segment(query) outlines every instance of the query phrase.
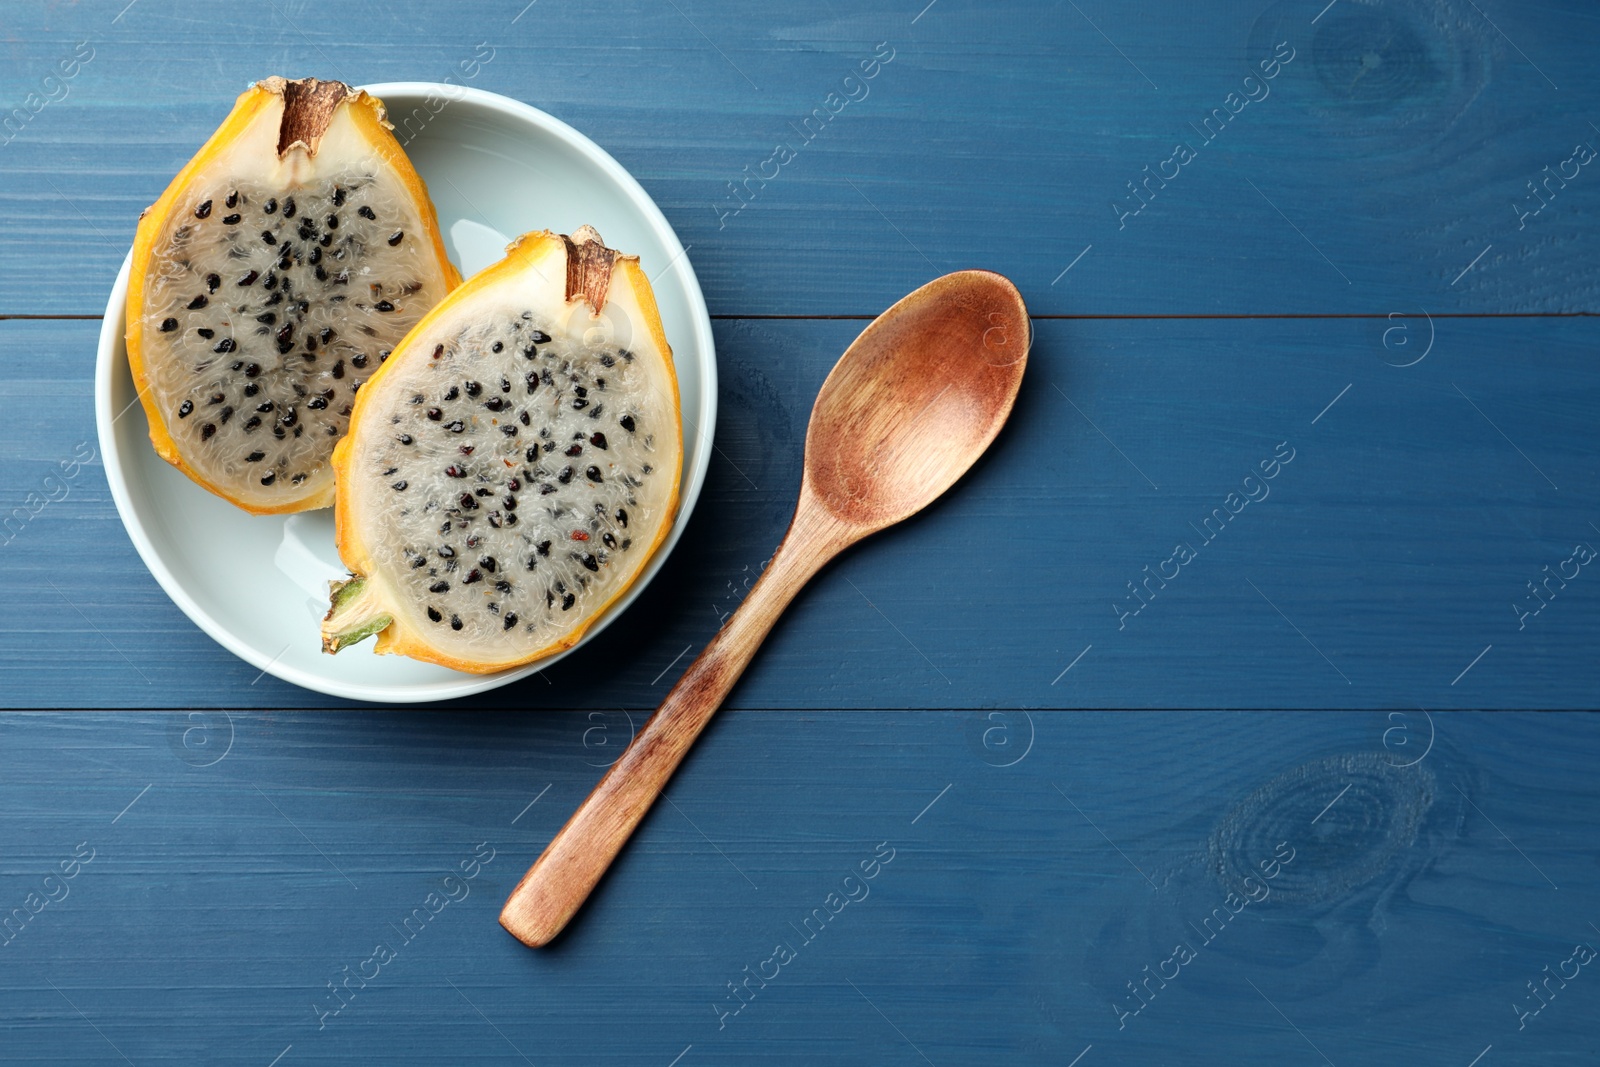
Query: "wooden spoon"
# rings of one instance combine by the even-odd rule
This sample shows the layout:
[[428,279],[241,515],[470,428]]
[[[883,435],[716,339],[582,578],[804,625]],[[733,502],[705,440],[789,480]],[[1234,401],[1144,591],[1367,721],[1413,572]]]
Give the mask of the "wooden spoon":
[[914,515],[944,492],[978,459],[998,433],[1013,407],[1031,342],[1031,325],[1020,294],[1007,278],[975,269],[942,276],[903,298],[868,325],[827,376],[810,417],[798,505],[785,538],[750,594],[679,680],[659,708],[514,889],[499,918],[502,925],[527,946],[541,947],[558,934],[582,905],[745,669],[780,614],[809,579],[834,556],[856,541]]

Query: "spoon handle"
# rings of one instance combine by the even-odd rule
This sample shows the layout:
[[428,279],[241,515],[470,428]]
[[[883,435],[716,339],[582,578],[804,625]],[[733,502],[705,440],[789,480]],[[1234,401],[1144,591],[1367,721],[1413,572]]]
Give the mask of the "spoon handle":
[[501,925],[530,948],[543,946],[563,929],[590,894],[745,669],[776,620],[809,578],[852,539],[834,519],[802,506],[784,540],[748,597],[690,666],[625,751],[546,848],[508,898],[500,916]]

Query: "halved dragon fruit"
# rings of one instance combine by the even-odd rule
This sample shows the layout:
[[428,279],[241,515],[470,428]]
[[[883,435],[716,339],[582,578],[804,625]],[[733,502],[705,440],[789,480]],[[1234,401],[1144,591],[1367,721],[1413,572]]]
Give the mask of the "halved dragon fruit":
[[569,647],[634,582],[669,530],[676,508],[683,453],[677,379],[651,287],[636,258],[607,248],[592,227],[570,235],[527,233],[511,245],[505,259],[465,282],[413,330],[363,390],[355,406],[350,434],[336,449],[338,544],[353,579],[336,584],[323,630],[325,651],[333,652],[377,633],[376,652],[404,654],[465,671],[492,672],[528,663]]
[[243,93],[226,121],[140,220],[132,257],[126,329],[128,358],[157,452],[207,489],[256,514],[324,508],[333,502],[332,451],[346,431],[357,391],[403,336],[460,281],[445,252],[433,206],[420,179],[390,131],[381,102],[340,82],[268,78]]

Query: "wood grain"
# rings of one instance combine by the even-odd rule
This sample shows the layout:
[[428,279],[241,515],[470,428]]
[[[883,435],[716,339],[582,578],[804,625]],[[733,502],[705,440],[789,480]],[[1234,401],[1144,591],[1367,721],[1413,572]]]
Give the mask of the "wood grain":
[[[1582,540],[1600,547],[1591,399],[1600,387],[1585,319],[1436,319],[1433,350],[1415,367],[1394,367],[1427,349],[1429,322],[1417,316],[1402,319],[1037,322],[1031,369],[1008,427],[984,461],[936,508],[840,561],[834,579],[800,596],[733,698],[735,708],[1008,707],[1590,707],[1600,693],[1600,667],[1589,653],[1600,610],[1587,570],[1522,629],[1512,608]],[[469,705],[649,710],[744,596],[786,528],[800,480],[803,413],[858,322],[718,322],[716,334],[722,373],[720,418],[707,487],[681,545],[636,606],[569,663]],[[62,500],[43,509],[0,553],[8,593],[30,609],[0,626],[0,701],[11,707],[327,707],[328,700],[279,683],[214,645],[164,597],[129,545],[94,462]],[[94,439],[88,377],[97,323],[0,322],[0,397],[15,414],[0,427],[0,516],[24,505],[59,461]],[[1296,456],[1221,534],[1205,545],[1196,529],[1285,440]],[[1179,539],[1196,543],[1201,555],[1122,628],[1113,605],[1134,606],[1128,585],[1159,569]]]
[[[1525,6],[1499,0],[1332,6],[1296,0],[1207,4],[1203,17],[1097,3],[1049,6],[1018,0],[976,6],[890,2],[759,10],[725,3],[574,5],[463,0],[441,21],[426,7],[368,0],[346,4],[337,27],[302,2],[244,3],[218,28],[213,6],[196,0],[137,4],[114,22],[127,0],[88,0],[70,7],[15,5],[2,16],[8,45],[0,101],[16,108],[86,39],[94,58],[0,150],[0,313],[98,313],[131,237],[134,221],[215,127],[247,80],[268,74],[316,74],[353,83],[448,78],[531,102],[589,134],[638,177],[682,237],[715,314],[874,314],[931,276],[969,267],[993,268],[1015,279],[1035,314],[1198,314],[1595,311],[1600,272],[1587,237],[1599,184],[1588,171],[1530,192],[1596,133],[1590,127],[1592,22],[1584,0]],[[1296,54],[1249,102],[1244,82],[1283,40]],[[1180,141],[1198,153],[1171,181],[1158,177]],[[894,57],[861,81],[880,41]],[[795,153],[788,163],[768,162],[781,144]]]
[[[1119,1057],[1151,1062],[1178,1046],[1196,1063],[1323,1062],[1253,985],[1337,1064],[1377,1061],[1397,1050],[1466,1064],[1492,1042],[1490,1056],[1581,1063],[1594,1039],[1588,969],[1520,1032],[1510,1004],[1593,932],[1596,719],[1569,715],[1435,714],[1436,742],[1421,764],[1436,786],[1412,844],[1335,899],[1307,900],[1285,891],[1247,908],[1122,1031],[1111,1007],[1227,896],[1206,863],[1217,830],[1271,847],[1288,835],[1297,857],[1272,886],[1356,869],[1390,822],[1359,786],[1312,823],[1346,781],[1311,772],[1272,809],[1240,808],[1261,788],[1349,753],[1414,759],[1429,732],[1422,714],[1238,715],[982,712],[730,713],[717,718],[584,917],[552,948],[531,954],[493,922],[521,870],[612,757],[588,712],[369,711],[353,713],[0,715],[6,770],[0,789],[0,903],[9,914],[80,841],[97,850],[61,901],[48,904],[1,953],[3,1057],[17,1063],[97,1064],[131,1062],[265,1066],[292,1044],[279,1064],[604,1062],[689,1063],[915,1063],[956,1064],[998,1059],[1030,1067]],[[469,887],[408,941],[395,930],[481,842],[497,850]],[[321,1028],[314,1009],[383,942],[398,953]],[[782,941],[798,950],[776,978],[733,994]],[[849,874],[857,898],[816,928]],[[868,881],[859,867],[886,843],[894,858]],[[612,715],[611,742],[628,737],[625,719]]]

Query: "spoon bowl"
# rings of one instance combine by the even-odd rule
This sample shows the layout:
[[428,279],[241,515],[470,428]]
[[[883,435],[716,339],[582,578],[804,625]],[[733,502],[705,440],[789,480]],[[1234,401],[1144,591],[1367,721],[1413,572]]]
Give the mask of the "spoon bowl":
[[934,500],[967,471],[994,439],[1011,411],[1026,363],[1032,330],[1021,296],[1008,280],[989,271],[964,271],[942,277],[906,296],[872,322],[852,343],[823,384],[809,422],[800,500],[786,536],[751,593],[691,665],[644,727],[519,883],[503,908],[500,923],[523,943],[537,948],[558,934],[581,906],[721,704],[788,603],[820,568],[853,542],[909,517]]
[[1020,292],[1000,274],[971,269],[944,276],[907,295],[871,323],[850,346],[824,382],[814,406],[807,433],[802,493],[864,535],[908,518],[945,492],[989,446],[1009,415],[1022,379],[1032,328]]

